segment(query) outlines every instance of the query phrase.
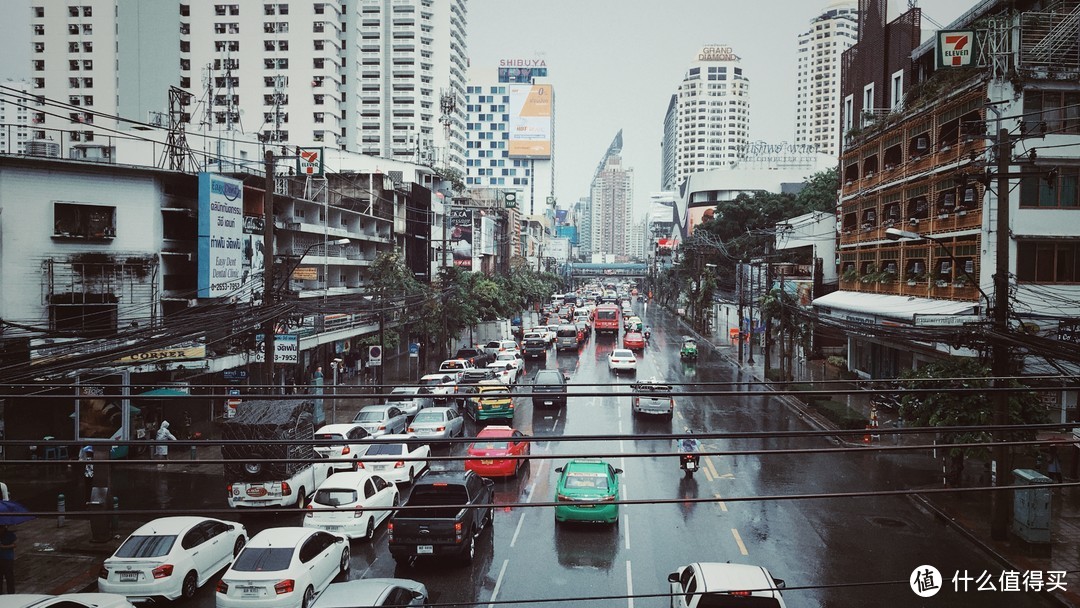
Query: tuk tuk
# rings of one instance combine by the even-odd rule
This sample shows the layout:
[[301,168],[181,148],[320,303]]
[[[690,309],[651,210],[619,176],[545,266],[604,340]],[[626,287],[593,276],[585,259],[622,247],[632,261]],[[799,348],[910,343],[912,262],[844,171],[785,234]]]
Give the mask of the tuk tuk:
[[680,357],[684,359],[697,359],[698,350],[697,343],[695,339],[688,337],[684,339],[680,352]]

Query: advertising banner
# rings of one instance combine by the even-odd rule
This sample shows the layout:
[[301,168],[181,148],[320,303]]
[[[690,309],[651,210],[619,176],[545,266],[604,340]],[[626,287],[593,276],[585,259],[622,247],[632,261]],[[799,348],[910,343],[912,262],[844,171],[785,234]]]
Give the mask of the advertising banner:
[[450,238],[454,265],[467,270],[472,270],[473,244],[473,209],[451,208],[449,214],[451,234]]
[[117,362],[137,364],[152,362],[204,359],[206,355],[206,345],[201,341],[190,341],[177,344],[166,348],[154,349],[140,352],[119,358]]
[[[274,363],[290,363],[294,364],[298,362],[298,336],[290,334],[275,334],[274,344],[275,350]],[[265,361],[264,350],[264,339],[263,334],[256,334],[255,356],[254,361],[260,363]]]
[[242,181],[211,173],[201,172],[199,176],[198,196],[199,200],[198,257],[198,298],[210,298],[237,295],[243,286],[243,230],[244,226],[242,192]]
[[511,118],[509,146],[509,157],[516,158],[546,159],[551,157],[553,87],[549,85],[515,85],[508,88],[510,102],[509,107]]
[[942,30],[937,33],[937,46],[937,68],[968,67],[974,65],[975,55],[974,51],[976,31],[972,30]]
[[241,301],[248,302],[257,305],[261,304],[264,290],[264,260],[265,256],[264,239],[264,218],[245,214],[243,228],[243,261],[242,282],[243,288],[239,297]]

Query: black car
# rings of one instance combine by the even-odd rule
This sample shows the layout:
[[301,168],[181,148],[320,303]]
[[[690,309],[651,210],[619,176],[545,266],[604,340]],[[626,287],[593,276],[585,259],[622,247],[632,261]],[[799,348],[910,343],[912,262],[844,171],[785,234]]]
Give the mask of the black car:
[[545,340],[537,338],[528,338],[523,343],[523,356],[527,358],[543,358],[547,356],[548,344]]
[[546,369],[536,372],[531,388],[533,406],[565,406],[567,402],[567,384],[569,377],[563,375],[559,370]]

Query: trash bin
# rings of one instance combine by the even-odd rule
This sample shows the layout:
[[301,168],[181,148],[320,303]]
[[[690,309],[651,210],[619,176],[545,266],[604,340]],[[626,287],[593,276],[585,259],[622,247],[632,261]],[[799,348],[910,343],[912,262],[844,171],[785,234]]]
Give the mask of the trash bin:
[[87,510],[92,512],[89,517],[91,530],[91,542],[108,542],[112,537],[110,526],[108,507],[109,502],[108,497],[109,491],[108,487],[93,487],[91,493],[90,501],[86,503]]

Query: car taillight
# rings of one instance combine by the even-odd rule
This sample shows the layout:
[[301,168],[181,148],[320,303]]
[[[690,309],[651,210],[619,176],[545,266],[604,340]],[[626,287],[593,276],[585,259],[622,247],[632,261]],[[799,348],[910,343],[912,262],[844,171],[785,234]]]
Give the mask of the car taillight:
[[232,484],[228,484],[227,487],[227,496],[231,496],[233,493],[233,488]]
[[227,594],[229,586],[224,580],[219,580],[216,585],[215,590],[218,593]]
[[740,597],[751,597],[753,592],[747,591],[730,591],[725,593],[729,595]]
[[105,566],[102,566],[99,571],[98,576],[98,578],[107,580],[108,578],[109,571],[108,570]]
[[455,536],[455,542],[461,542],[463,535],[462,537],[463,524],[459,522],[454,524]]
[[354,509],[353,512],[353,517],[355,518],[359,518],[363,516],[363,509]]
[[279,595],[293,592],[295,587],[295,581],[292,579],[286,579],[275,584],[274,587],[275,592]]
[[384,425],[380,425],[377,430],[383,431],[386,430],[386,426]]
[[173,572],[173,565],[169,564],[164,564],[153,569],[152,572],[153,578],[156,579],[165,578],[171,576]]
[[342,449],[341,454],[343,455],[350,454],[351,450],[349,446],[344,446]]
[[313,518],[313,508],[312,504],[307,504],[306,509],[307,513],[305,514],[305,518]]
[[446,427],[444,426],[440,426],[435,429],[436,432],[441,432],[445,431]]
[[411,433],[415,432],[414,428],[412,427],[407,427],[407,432]]
[[361,461],[357,461],[357,469],[365,469],[365,466],[363,462]]
[[282,496],[290,496],[292,493],[291,486],[286,482],[281,482],[281,492]]
[[387,525],[387,529],[388,539],[389,542],[393,542],[394,530],[394,526],[393,522],[389,522]]
[[397,461],[394,466],[394,468],[403,468],[405,465],[404,461]]

